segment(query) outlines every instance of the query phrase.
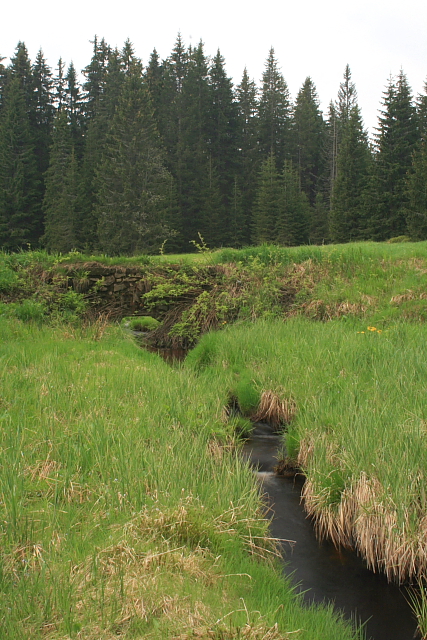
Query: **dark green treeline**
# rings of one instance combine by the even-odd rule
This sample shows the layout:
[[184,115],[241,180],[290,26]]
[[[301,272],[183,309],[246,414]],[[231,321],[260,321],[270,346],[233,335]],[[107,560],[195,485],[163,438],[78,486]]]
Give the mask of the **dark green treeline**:
[[423,95],[413,98],[403,70],[386,84],[375,140],[368,140],[348,65],[335,99],[323,115],[313,80],[307,77],[293,102],[272,48],[268,54],[259,87],[244,70],[240,84],[234,87],[226,72],[224,59],[219,51],[212,57],[207,55],[202,44],[187,48],[179,35],[169,57],[161,61],[155,49],[144,68],[128,40],[120,51],[95,37],[92,58],[83,71],[83,84],[72,63],[67,69],[61,58],[53,71],[40,51],[32,63],[24,43],[19,42],[8,67],[0,61],[0,248],[11,250],[40,246],[63,253],[72,249],[118,254],[165,251],[188,251],[202,238],[210,247],[243,245],[266,242],[290,245],[370,239],[381,240],[405,235],[415,239],[427,239],[427,84]]

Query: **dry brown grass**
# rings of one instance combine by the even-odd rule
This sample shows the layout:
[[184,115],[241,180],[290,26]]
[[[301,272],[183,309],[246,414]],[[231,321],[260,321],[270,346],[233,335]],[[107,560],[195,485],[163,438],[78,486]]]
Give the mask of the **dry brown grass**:
[[284,633],[279,632],[277,623],[270,628],[262,624],[248,624],[242,626],[231,628],[225,625],[217,625],[213,628],[206,628],[202,627],[198,629],[194,629],[191,634],[185,633],[173,637],[173,640],[190,640],[195,638],[201,640],[231,640],[243,638],[249,640],[289,640],[292,638],[298,638],[300,633],[302,633],[302,629]]
[[420,579],[427,574],[427,514],[420,519],[415,533],[411,524],[411,514],[407,512],[399,517],[397,508],[379,481],[374,477],[370,478],[363,472],[360,477],[343,490],[339,502],[333,505],[329,504],[328,492],[320,488],[311,480],[306,481],[301,495],[307,512],[313,519],[317,535],[320,539],[329,538],[336,547],[355,547],[371,570],[383,572],[389,580],[400,584],[409,580]]
[[415,292],[411,290],[407,290],[405,293],[393,296],[390,300],[390,303],[398,306],[406,302],[414,300],[423,300],[427,299],[427,292]]
[[15,547],[8,553],[2,555],[3,572],[6,574],[11,574],[17,580],[25,573],[40,571],[44,563],[44,550],[40,544],[30,542],[26,542]]
[[332,303],[327,303],[321,299],[317,299],[306,303],[301,304],[298,308],[294,309],[287,315],[289,316],[303,315],[313,320],[323,321],[327,321],[345,316],[350,316],[363,317],[368,309],[367,304],[357,303],[352,303],[347,301]]
[[[276,624],[273,628],[263,624],[259,614],[257,624],[253,623],[254,615],[248,616],[248,623],[242,627],[233,627],[230,616],[242,609],[235,609],[218,620],[218,609],[213,610],[213,604],[207,605],[204,596],[216,588],[218,595],[217,607],[228,612],[229,594],[224,587],[232,576],[222,574],[220,557],[216,557],[204,546],[188,543],[197,539],[198,527],[203,534],[207,529],[222,535],[239,535],[238,530],[244,516],[243,507],[231,505],[227,511],[214,518],[211,514],[205,514],[210,523],[196,523],[197,513],[203,507],[195,497],[185,496],[172,508],[166,508],[157,503],[144,509],[128,523],[112,532],[115,543],[99,550],[71,569],[70,579],[72,584],[74,621],[81,629],[74,636],[86,640],[112,640],[126,635],[132,627],[149,629],[154,619],[163,636],[177,639],[192,638],[247,638],[251,640],[282,640],[294,636],[279,633]],[[28,544],[15,549],[9,554],[10,570],[17,574],[31,562],[37,569],[43,562],[43,548]],[[277,554],[277,541],[248,533],[245,540],[249,553],[263,557]],[[60,614],[54,611],[43,627],[43,636],[51,640],[64,640],[69,637],[63,630],[63,622]],[[252,577],[244,573],[239,579],[250,581]],[[24,632],[29,638],[31,630],[25,627]],[[194,589],[189,591],[188,584],[194,585]]]
[[282,425],[290,424],[296,414],[297,407],[294,399],[282,387],[275,390],[267,390],[262,393],[259,405],[257,411],[251,418],[257,422],[266,422],[276,428]]

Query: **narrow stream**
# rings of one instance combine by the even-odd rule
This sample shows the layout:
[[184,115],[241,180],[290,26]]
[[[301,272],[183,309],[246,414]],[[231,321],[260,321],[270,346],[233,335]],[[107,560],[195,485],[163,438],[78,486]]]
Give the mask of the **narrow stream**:
[[[344,549],[337,550],[330,541],[318,542],[312,525],[305,513],[300,501],[303,480],[283,478],[275,475],[273,469],[277,461],[276,453],[280,445],[280,436],[273,434],[270,426],[258,424],[245,444],[242,451],[243,456],[250,461],[262,484],[271,508],[272,519],[270,528],[273,537],[294,542],[283,542],[282,546],[285,563],[284,570],[291,578],[307,602],[333,602],[347,618],[364,624],[367,640],[413,640],[416,636],[416,620],[405,598],[404,593],[398,586],[388,583],[386,578],[367,569],[363,561],[355,552]],[[156,352],[170,365],[182,360],[188,351],[181,349],[158,349],[145,346],[148,350]]]
[[261,481],[272,509],[271,533],[275,537],[296,542],[292,543],[282,542],[285,563],[285,571],[304,593],[305,600],[314,602],[331,601],[349,618],[364,623],[367,637],[373,640],[413,640],[417,624],[402,591],[395,585],[388,583],[385,577],[369,571],[362,560],[354,552],[347,550],[337,550],[328,540],[319,544],[310,521],[307,517],[300,503],[301,481],[279,477],[272,472],[277,461],[276,453],[281,441],[278,436],[272,434],[268,426],[257,425],[251,437],[243,447],[243,456],[249,459]]

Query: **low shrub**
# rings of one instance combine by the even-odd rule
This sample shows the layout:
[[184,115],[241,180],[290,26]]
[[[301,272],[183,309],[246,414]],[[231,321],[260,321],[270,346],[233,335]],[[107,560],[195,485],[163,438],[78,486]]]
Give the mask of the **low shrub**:
[[128,319],[129,324],[129,328],[133,331],[137,331],[146,332],[153,331],[159,327],[161,323],[153,317],[149,316],[142,316],[140,317],[135,317]]
[[20,303],[16,303],[11,306],[11,315],[15,316],[16,318],[25,322],[34,322],[41,323],[45,319],[47,310],[44,304],[31,299],[26,299]]

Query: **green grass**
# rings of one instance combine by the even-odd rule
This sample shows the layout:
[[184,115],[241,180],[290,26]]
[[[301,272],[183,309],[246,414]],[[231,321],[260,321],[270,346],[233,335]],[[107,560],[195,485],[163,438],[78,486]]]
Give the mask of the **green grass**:
[[[320,534],[330,536],[339,544],[355,545],[371,567],[385,571],[390,578],[401,580],[427,573],[427,558],[424,541],[425,529],[427,466],[425,383],[427,376],[426,328],[421,325],[399,323],[384,329],[355,320],[313,323],[305,319],[296,318],[285,323],[278,321],[262,321],[250,326],[234,327],[217,335],[217,343],[213,346],[213,336],[208,337],[214,355],[209,369],[202,369],[200,374],[210,381],[217,375],[228,376],[232,386],[233,369],[246,367],[261,391],[280,389],[279,396],[296,400],[297,412],[290,429],[290,447],[306,474],[306,507],[315,516]],[[203,353],[203,338],[189,363],[197,367],[197,352]]]
[[283,576],[269,539],[258,488],[251,471],[230,449],[232,427],[221,418],[228,391],[226,376],[206,384],[199,374],[189,368],[170,368],[158,356],[138,349],[119,327],[94,326],[84,329],[64,324],[54,328],[0,318],[1,397],[0,402],[1,492],[0,636],[9,639],[36,638],[171,638],[199,633],[199,637],[238,638],[260,638],[277,623],[277,637],[304,628],[304,639],[346,640],[357,636],[330,608],[304,607]]
[[82,330],[77,322],[86,301],[73,291],[55,291],[47,281],[35,288],[43,273],[54,273],[61,264],[99,260],[79,253],[53,257],[41,251],[0,256],[0,356],[3,366],[0,375],[1,519],[2,547],[0,625],[2,637],[60,638],[165,637],[215,629],[219,638],[239,637],[247,624],[253,638],[261,637],[277,622],[282,633],[304,628],[304,638],[349,638],[353,633],[328,611],[300,608],[274,561],[260,560],[251,541],[258,534],[263,556],[271,556],[260,499],[251,471],[234,455],[235,433],[247,433],[248,421],[223,407],[238,405],[245,416],[261,414],[287,426],[288,454],[306,472],[305,505],[320,535],[357,548],[369,566],[396,580],[425,579],[427,568],[426,524],[427,410],[425,405],[427,289],[427,243],[359,244],[318,247],[263,247],[176,256],[146,256],[127,259],[98,257],[105,264],[141,264],[152,285],[148,302],[173,304],[171,290],[176,289],[192,303],[169,329],[171,338],[193,342],[209,329],[181,367],[170,368],[154,355],[139,351],[121,329],[100,323]]

